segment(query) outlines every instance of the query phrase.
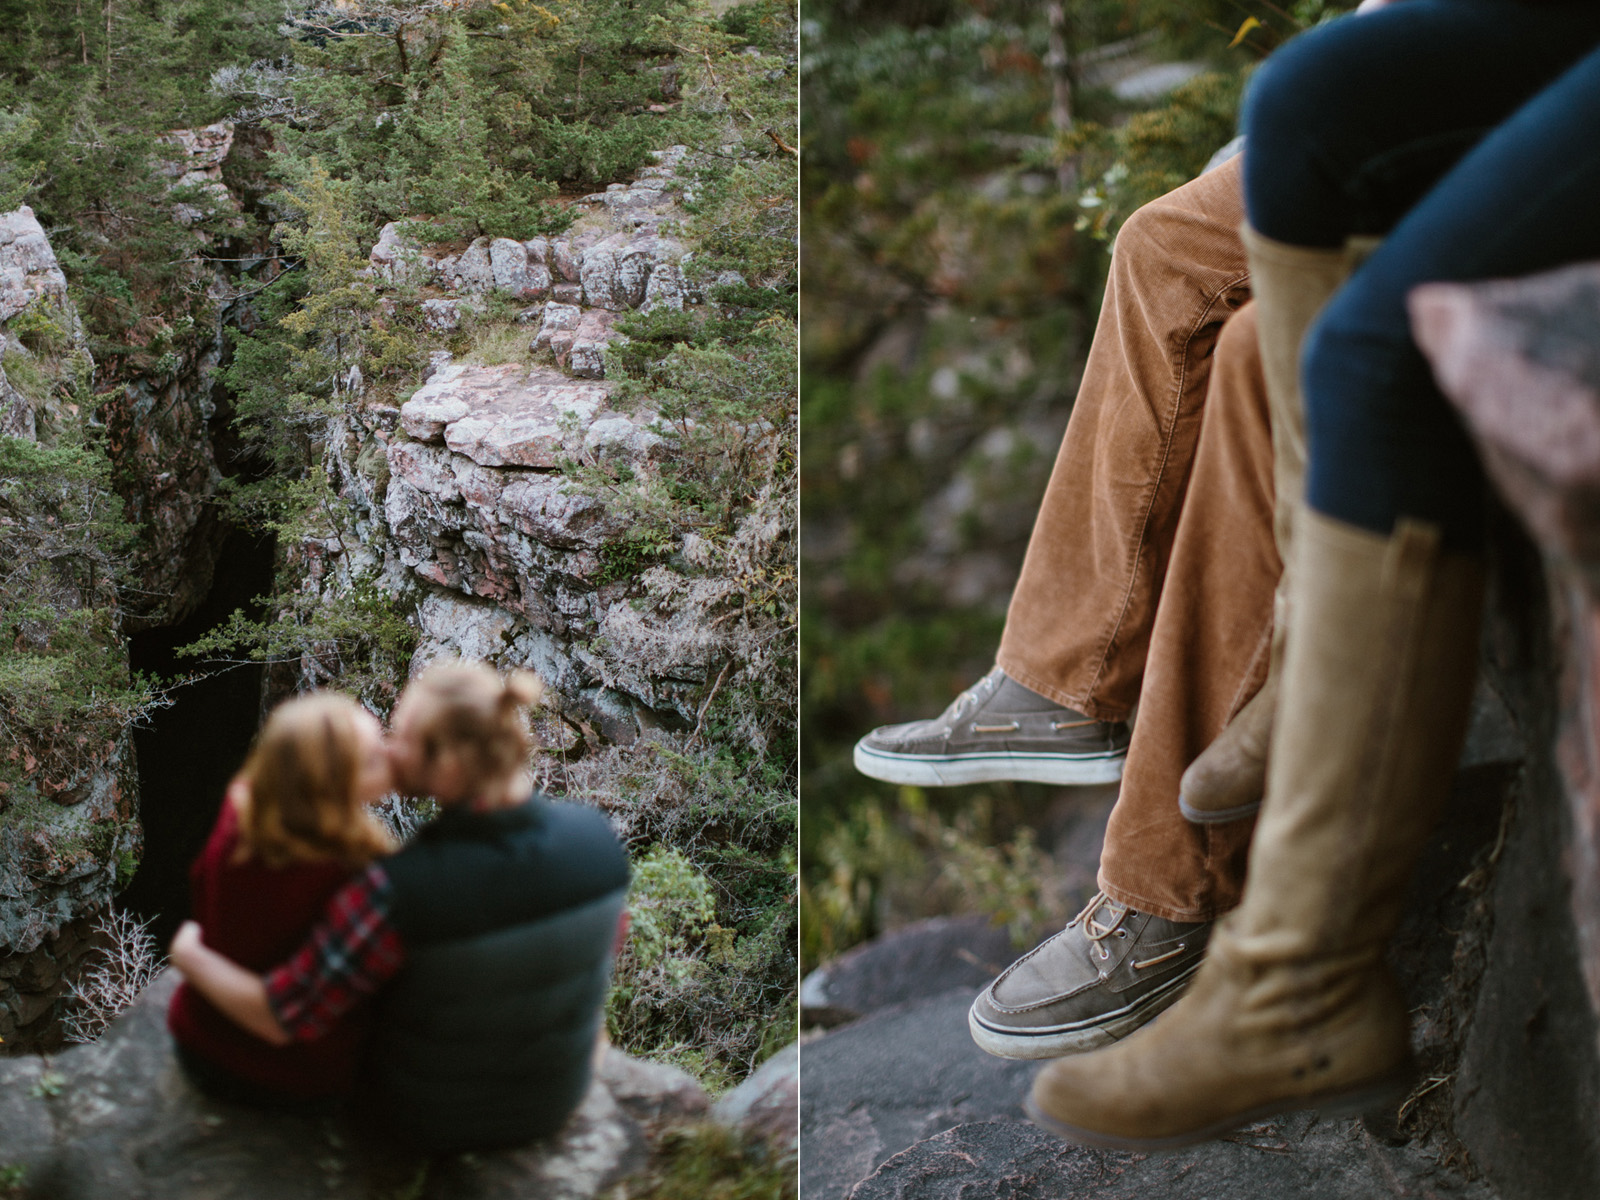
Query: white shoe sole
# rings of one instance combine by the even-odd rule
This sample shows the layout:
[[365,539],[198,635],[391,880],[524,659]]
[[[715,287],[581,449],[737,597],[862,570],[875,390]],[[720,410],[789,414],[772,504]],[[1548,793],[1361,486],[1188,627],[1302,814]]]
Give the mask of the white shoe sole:
[[979,1048],[996,1057],[1027,1060],[1056,1058],[1101,1048],[1119,1040],[1150,1021],[1180,998],[1199,964],[1199,959],[1190,968],[1126,1008],[1087,1021],[1035,1033],[1012,1033],[999,1031],[983,1023],[977,1014],[976,1001],[968,1014],[969,1033]]
[[858,742],[854,751],[854,766],[863,774],[886,782],[924,786],[951,786],[1003,780],[1063,785],[1111,784],[1121,780],[1126,750],[1099,752],[1080,755],[1003,752],[934,756],[898,755],[875,751]]
[[1261,806],[1259,801],[1224,809],[1201,809],[1190,806],[1180,794],[1179,799],[1180,812],[1187,821],[1197,824],[1210,824],[1230,822],[1252,816],[1258,812]]

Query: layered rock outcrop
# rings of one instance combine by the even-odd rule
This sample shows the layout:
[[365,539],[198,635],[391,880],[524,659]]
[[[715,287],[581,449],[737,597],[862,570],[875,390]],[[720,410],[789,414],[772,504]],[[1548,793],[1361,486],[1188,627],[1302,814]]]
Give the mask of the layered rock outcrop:
[[400,221],[385,225],[369,256],[371,273],[379,282],[443,292],[420,300],[428,327],[440,330],[456,329],[463,308],[475,308],[484,294],[494,291],[531,304],[522,317],[538,327],[531,349],[553,353],[556,364],[575,378],[596,379],[604,377],[604,352],[617,314],[631,310],[682,309],[685,304],[702,303],[705,299],[686,279],[682,268],[693,254],[681,240],[662,231],[681,215],[675,169],[683,162],[687,148],[680,146],[658,153],[656,165],[644,169],[636,180],[581,198],[576,205],[586,213],[567,234],[525,240],[479,237],[457,253],[426,247],[406,237]]
[[[306,587],[332,602],[359,577],[375,577],[415,613],[422,639],[412,669],[446,652],[537,670],[571,712],[611,741],[629,743],[643,728],[692,722],[720,670],[743,655],[725,606],[743,591],[737,564],[718,559],[691,533],[677,546],[680,568],[638,567],[619,556],[629,519],[608,506],[604,485],[579,483],[571,468],[601,465],[614,476],[648,477],[679,450],[677,435],[647,406],[614,407],[604,356],[622,311],[706,303],[681,271],[691,252],[663,231],[680,214],[674,170],[686,152],[675,146],[631,183],[583,198],[585,213],[567,235],[524,241],[480,238],[455,254],[410,241],[398,222],[385,227],[370,255],[371,277],[419,305],[430,325],[448,328],[492,290],[530,304],[520,315],[528,329],[527,351],[518,362],[479,366],[436,352],[429,377],[400,407],[367,404],[329,437],[329,462],[356,520],[355,538],[326,538],[304,547]],[[753,427],[735,432],[748,454],[775,458],[792,431]],[[790,535],[764,517],[734,536],[749,549]]]
[[[116,595],[104,549],[65,527],[116,501],[91,478],[72,479],[43,454],[64,452],[61,440],[77,417],[78,390],[94,371],[79,317],[45,232],[29,207],[0,215],[0,432],[15,463],[0,483],[0,551],[8,565],[0,601],[10,666],[0,690],[0,1039],[11,1049],[50,1045],[61,1036],[56,1002],[92,945],[92,914],[106,905],[139,853],[131,740],[126,729],[105,729],[99,713],[81,713],[71,722],[41,706],[41,692],[76,686],[55,676],[89,662],[112,673],[127,666]],[[54,644],[57,636],[84,639],[77,650]]]
[[1600,644],[1595,637],[1600,625],[1600,263],[1589,263],[1521,280],[1472,285],[1430,285],[1416,290],[1411,299],[1413,326],[1442,388],[1459,409],[1473,433],[1492,481],[1539,547],[1552,592],[1563,671],[1559,758],[1569,804],[1571,906],[1590,1003],[1600,1013]]

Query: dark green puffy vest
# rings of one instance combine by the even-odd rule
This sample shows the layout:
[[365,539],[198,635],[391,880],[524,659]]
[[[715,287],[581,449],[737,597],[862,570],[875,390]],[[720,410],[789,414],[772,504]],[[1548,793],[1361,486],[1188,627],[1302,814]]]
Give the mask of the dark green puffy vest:
[[517,808],[488,813],[448,810],[384,865],[393,888],[392,920],[405,945],[406,966],[380,996],[368,1049],[363,1102],[387,1135],[417,1149],[440,1152],[520,1143],[558,1130],[586,1093],[609,976],[617,920],[625,904],[628,882],[627,858],[605,818],[594,810],[537,798]]

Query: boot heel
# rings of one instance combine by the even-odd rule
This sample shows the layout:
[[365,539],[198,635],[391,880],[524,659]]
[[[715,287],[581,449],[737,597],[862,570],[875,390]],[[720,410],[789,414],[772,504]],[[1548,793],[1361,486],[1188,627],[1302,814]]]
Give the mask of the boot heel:
[[1415,1067],[1409,1065],[1391,1074],[1371,1083],[1333,1095],[1319,1102],[1306,1103],[1305,1108],[1316,1108],[1322,1115],[1335,1118],[1362,1117],[1382,1114],[1405,1100],[1417,1083],[1419,1074]]

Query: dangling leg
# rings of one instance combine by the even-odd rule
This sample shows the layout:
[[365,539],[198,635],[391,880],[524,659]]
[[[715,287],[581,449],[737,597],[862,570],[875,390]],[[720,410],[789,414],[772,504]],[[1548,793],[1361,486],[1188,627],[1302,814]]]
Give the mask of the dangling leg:
[[857,744],[854,763],[863,773],[892,782],[937,786],[1005,779],[1058,783],[1108,782],[1120,777],[1129,737],[1126,721],[1138,696],[1153,622],[1193,458],[1214,347],[1224,320],[1249,297],[1246,263],[1236,228],[1243,215],[1239,163],[1232,161],[1136,211],[1118,235],[1102,311],[1076,402],[1013,597],[995,669],[936,719],[876,729]]
[[[1334,1104],[1360,1104],[1403,1081],[1409,1064],[1407,1014],[1382,957],[1399,918],[1408,877],[1447,794],[1470,703],[1483,572],[1478,561],[1482,480],[1470,445],[1432,382],[1409,334],[1404,298],[1417,281],[1479,279],[1600,255],[1600,229],[1591,218],[1600,164],[1586,149],[1600,111],[1600,52],[1589,55],[1470,152],[1395,228],[1329,307],[1306,345],[1307,505],[1296,522],[1289,633],[1263,813],[1254,840],[1243,904],[1217,930],[1189,994],[1159,1022],[1105,1051],[1052,1064],[1038,1078],[1029,1104],[1039,1120],[1070,1138],[1136,1148],[1186,1143],[1280,1110]],[[1575,29],[1600,42],[1600,15],[1564,13]],[[1346,86],[1365,84],[1352,66],[1383,67],[1360,53],[1346,68]],[[1455,13],[1422,0],[1383,11]],[[1486,37],[1503,39],[1503,26],[1488,22]],[[1477,21],[1490,6],[1462,6]]]
[[1176,999],[1200,962],[1212,920],[1238,902],[1251,826],[1244,822],[1202,829],[1181,819],[1174,803],[1181,770],[1260,684],[1272,623],[1274,586],[1280,570],[1272,534],[1272,450],[1252,304],[1228,321],[1218,340],[1195,462],[1153,631],[1139,714],[1117,803],[1107,830],[1099,874],[1101,892],[1066,929],[1011,967],[975,1000],[968,1021],[976,1042],[989,1052],[1010,1057],[1051,1057],[1106,1044],[1147,1022]]

